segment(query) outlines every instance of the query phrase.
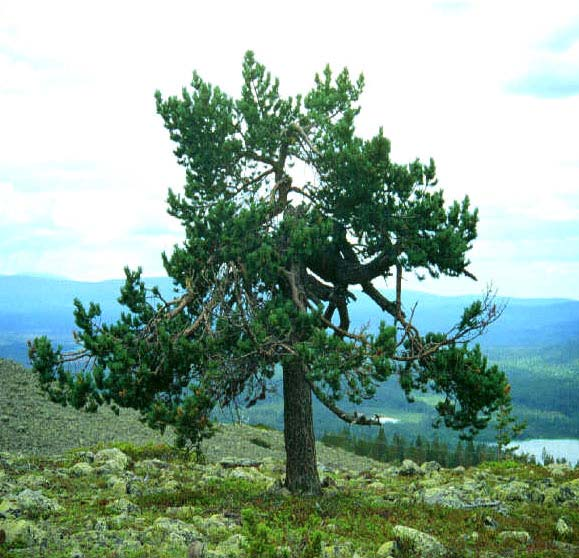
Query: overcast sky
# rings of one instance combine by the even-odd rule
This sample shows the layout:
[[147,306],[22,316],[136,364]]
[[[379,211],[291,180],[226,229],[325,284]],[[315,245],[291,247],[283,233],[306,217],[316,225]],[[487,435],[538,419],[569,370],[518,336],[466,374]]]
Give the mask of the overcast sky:
[[373,134],[381,124],[392,143],[393,158],[399,163],[433,156],[448,201],[468,195],[480,211],[479,237],[471,254],[471,269],[480,279],[415,282],[409,278],[406,286],[439,293],[478,293],[491,281],[504,296],[579,298],[579,1],[382,2],[295,1],[282,3],[250,1],[79,2],[15,0],[0,2],[0,274],[48,273],[87,281],[121,277],[124,265],[143,266],[146,276],[163,275],[160,253],[182,239],[179,224],[165,214],[167,188],[179,189],[184,180],[160,117],[155,114],[154,90],[173,95],[190,82],[193,69],[234,96],[239,92],[242,55],[249,48],[281,81],[282,94],[306,92],[327,62],[337,70],[345,66],[367,78],[358,130],[363,135]]

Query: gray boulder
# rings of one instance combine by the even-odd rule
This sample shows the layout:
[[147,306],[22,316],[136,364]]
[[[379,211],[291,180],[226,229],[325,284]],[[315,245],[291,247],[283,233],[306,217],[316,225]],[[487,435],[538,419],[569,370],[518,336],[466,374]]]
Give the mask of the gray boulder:
[[130,461],[129,457],[127,455],[117,448],[107,448],[97,452],[94,457],[94,465],[99,473],[104,474],[120,473],[126,469]]
[[398,469],[398,474],[404,476],[413,476],[417,475],[421,476],[425,474],[425,471],[418,466],[413,460],[405,459],[402,464]]
[[412,528],[400,525],[394,526],[394,532],[399,550],[414,558],[443,558],[446,554],[446,549],[435,537]]

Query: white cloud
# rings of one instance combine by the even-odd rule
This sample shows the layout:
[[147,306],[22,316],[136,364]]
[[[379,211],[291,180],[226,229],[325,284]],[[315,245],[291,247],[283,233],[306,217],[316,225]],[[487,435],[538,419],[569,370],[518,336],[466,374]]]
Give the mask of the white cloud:
[[50,208],[53,202],[48,195],[44,193],[31,195],[19,192],[16,190],[13,184],[0,182],[0,222],[3,227],[14,225],[18,225],[40,223],[46,224],[50,214]]
[[[234,95],[238,92],[242,54],[249,47],[281,80],[282,91],[290,95],[307,89],[327,61],[337,70],[347,65],[354,75],[363,70],[367,83],[360,123],[362,134],[372,134],[381,124],[392,141],[394,158],[403,161],[433,156],[438,164],[440,183],[450,200],[468,193],[483,218],[499,222],[506,237],[516,237],[513,223],[518,219],[551,222],[577,219],[579,210],[577,153],[579,141],[579,97],[547,99],[509,94],[509,85],[541,70],[546,76],[577,67],[579,42],[573,37],[579,14],[578,2],[438,2],[414,1],[402,3],[296,2],[282,12],[257,1],[206,3],[168,1],[164,3],[103,1],[96,4],[59,0],[51,2],[21,0],[0,5],[0,219],[29,228],[31,238],[45,238],[48,224],[59,239],[70,238],[70,250],[49,248],[39,254],[36,241],[14,253],[2,253],[0,272],[10,270],[61,272],[74,277],[93,278],[117,276],[125,263],[142,264],[159,270],[159,251],[181,237],[178,225],[164,213],[167,187],[179,187],[183,180],[161,120],[155,113],[153,93],[158,87],[165,95],[178,93],[188,83],[193,69]],[[473,263],[481,256],[480,275],[509,286],[519,270],[491,253],[499,249],[481,224],[481,249],[475,244]],[[533,277],[525,287],[542,294],[541,280]],[[161,228],[167,236],[139,236],[139,231]],[[468,281],[452,288],[478,290]],[[515,239],[509,250],[522,250]],[[570,282],[570,270],[560,280]]]

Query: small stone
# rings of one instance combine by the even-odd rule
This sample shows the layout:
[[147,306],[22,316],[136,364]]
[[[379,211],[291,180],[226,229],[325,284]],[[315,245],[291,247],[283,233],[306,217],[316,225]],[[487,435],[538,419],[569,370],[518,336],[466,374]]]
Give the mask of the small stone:
[[389,558],[394,557],[396,548],[396,541],[389,541],[382,544],[375,555],[379,558]]
[[23,514],[29,518],[37,518],[47,514],[61,511],[62,507],[55,501],[44,496],[41,492],[28,489],[25,489],[16,496],[16,501],[18,508],[22,510]]
[[429,462],[425,462],[419,467],[426,473],[428,473],[437,472],[441,470],[441,466],[438,462],[434,461],[427,461]]
[[412,528],[400,525],[394,526],[394,532],[399,547],[407,553],[415,558],[443,558],[446,554],[446,549],[435,537]]
[[398,470],[398,474],[404,476],[424,475],[425,471],[420,468],[416,463],[409,459],[405,459],[402,463]]
[[87,463],[83,462],[79,462],[72,466],[69,470],[70,474],[75,477],[81,477],[88,476],[94,473],[93,467]]
[[107,449],[101,450],[94,456],[94,463],[99,473],[104,474],[110,474],[124,471],[130,462],[129,457],[117,448],[109,448]]
[[205,558],[207,555],[207,549],[205,544],[200,541],[193,541],[189,546],[187,550],[187,558]]
[[511,541],[514,542],[527,544],[531,542],[531,538],[528,532],[524,531],[502,531],[498,536],[500,541],[503,542]]

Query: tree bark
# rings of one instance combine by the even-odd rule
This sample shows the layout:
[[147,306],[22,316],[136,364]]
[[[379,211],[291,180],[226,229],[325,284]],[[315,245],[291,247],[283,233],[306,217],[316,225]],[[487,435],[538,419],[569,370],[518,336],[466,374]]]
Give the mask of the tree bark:
[[296,493],[316,495],[321,494],[321,483],[318,475],[313,420],[311,388],[306,380],[304,366],[297,360],[283,363],[284,417],[284,432],[286,455],[286,478],[285,485],[291,493]]

